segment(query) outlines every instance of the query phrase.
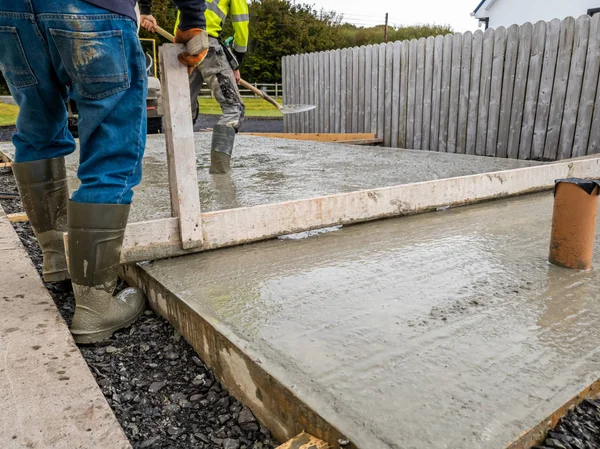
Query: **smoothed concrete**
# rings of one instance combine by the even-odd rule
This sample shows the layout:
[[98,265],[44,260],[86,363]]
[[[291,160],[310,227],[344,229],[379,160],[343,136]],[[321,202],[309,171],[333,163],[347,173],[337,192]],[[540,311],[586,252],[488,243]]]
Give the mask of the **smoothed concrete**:
[[[193,326],[192,310],[298,398],[362,449],[417,448],[502,448],[551,413],[597,378],[600,367],[600,298],[600,242],[596,241],[595,272],[573,272],[547,264],[553,198],[551,194],[538,194],[463,208],[354,226],[303,240],[277,240],[141,265],[142,272],[162,287],[157,306],[175,309],[169,300],[182,305],[172,316],[187,333],[200,328]],[[258,392],[248,404],[260,408],[265,392]],[[218,367],[220,357],[231,357],[224,353],[211,355]],[[248,362],[235,365],[240,373],[247,370]],[[253,395],[252,382],[242,388]],[[212,345],[204,336],[198,345]],[[225,358],[221,370],[232,363]]]
[[[233,175],[209,175],[211,133],[195,133],[201,207],[204,212],[254,206],[382,187],[539,165],[535,162],[413,150],[406,150],[267,138],[244,135],[237,136],[232,163]],[[143,168],[144,172],[142,183],[136,189],[131,214],[131,221],[141,221],[171,216],[164,135],[148,136]],[[78,184],[76,175],[78,155],[74,153],[68,160],[70,188],[75,189]],[[12,158],[15,149],[9,144],[0,145],[0,149]]]
[[39,449],[92,449],[101,448],[130,449],[130,445],[74,342],[66,325],[4,213],[0,207],[0,265],[2,272],[2,281],[0,285],[0,301],[2,309],[0,316],[0,406],[0,447],[4,449],[34,448]]

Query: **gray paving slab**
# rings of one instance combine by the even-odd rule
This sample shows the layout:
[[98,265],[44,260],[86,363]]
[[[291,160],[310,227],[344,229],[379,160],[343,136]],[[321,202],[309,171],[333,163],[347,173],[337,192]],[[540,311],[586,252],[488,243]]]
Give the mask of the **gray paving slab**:
[[100,448],[131,449],[128,441],[74,342],[66,325],[2,209],[0,207],[0,268],[2,272],[2,281],[0,285],[0,301],[2,308],[0,319],[0,447],[4,449],[93,449]]
[[[243,135],[238,136],[234,152],[233,172],[231,176],[214,176],[209,174],[211,133],[196,133],[197,167],[202,210],[206,212],[316,197],[332,194],[438,179],[525,167],[540,164],[535,162],[411,150],[405,150],[277,139]],[[139,221],[166,217],[170,216],[170,205],[164,136],[148,136],[144,167],[144,177],[141,185],[137,188],[131,214],[132,220]],[[76,175],[78,154],[72,154],[68,162],[71,190],[78,186]],[[0,150],[12,156],[15,149],[9,144],[0,144]]]
[[596,240],[595,271],[573,272],[547,264],[553,199],[551,194],[538,194],[440,212],[363,224],[305,239],[277,240],[142,265],[142,269],[244,351],[263,368],[362,449],[417,448],[501,448],[540,421],[597,378],[600,370],[600,298],[600,241]]

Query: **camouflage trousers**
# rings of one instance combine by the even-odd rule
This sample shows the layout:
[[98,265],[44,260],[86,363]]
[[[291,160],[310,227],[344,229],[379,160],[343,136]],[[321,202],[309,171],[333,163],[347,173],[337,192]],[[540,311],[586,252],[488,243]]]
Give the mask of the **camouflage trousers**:
[[194,70],[190,76],[190,87],[192,115],[195,121],[199,113],[198,98],[201,89],[204,82],[208,85],[220,106],[222,111],[222,115],[218,123],[220,125],[232,127],[237,131],[245,117],[245,107],[236,83],[231,66],[219,41],[213,37],[209,37],[210,47],[207,55],[203,62]]

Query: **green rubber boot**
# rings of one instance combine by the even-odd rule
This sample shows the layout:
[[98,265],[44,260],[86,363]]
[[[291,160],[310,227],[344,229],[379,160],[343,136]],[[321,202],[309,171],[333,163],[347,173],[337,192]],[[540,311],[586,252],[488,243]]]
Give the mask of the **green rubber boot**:
[[63,235],[67,228],[67,204],[69,196],[67,183],[64,157],[13,164],[12,169],[17,183],[24,208],[43,253],[43,277],[46,282],[58,282],[69,278],[65,254]]
[[212,136],[211,155],[211,165],[209,173],[214,174],[223,174],[231,172],[230,162],[234,144],[236,132],[235,129],[229,126],[221,125],[215,125]]
[[70,200],[68,204],[68,239],[69,262],[73,288],[76,302],[76,308],[71,327],[71,332],[76,342],[82,344],[90,344],[110,338],[115,331],[129,326],[135,322],[145,309],[145,297],[139,289],[129,288],[113,296],[117,281],[120,257],[130,206],[124,205],[77,203]]

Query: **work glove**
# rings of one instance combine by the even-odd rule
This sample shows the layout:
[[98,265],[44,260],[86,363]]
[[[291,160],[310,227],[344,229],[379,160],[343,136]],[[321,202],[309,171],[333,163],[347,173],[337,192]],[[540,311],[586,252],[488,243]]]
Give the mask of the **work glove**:
[[[200,64],[205,58],[208,52],[208,49],[197,55],[190,55],[187,51],[183,52],[178,55],[178,60],[183,64],[188,66],[189,73],[192,73],[196,66]],[[176,30],[175,41],[177,43],[181,43],[185,44],[193,38],[198,35],[206,31],[198,28],[192,28],[184,31],[179,28]]]

